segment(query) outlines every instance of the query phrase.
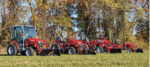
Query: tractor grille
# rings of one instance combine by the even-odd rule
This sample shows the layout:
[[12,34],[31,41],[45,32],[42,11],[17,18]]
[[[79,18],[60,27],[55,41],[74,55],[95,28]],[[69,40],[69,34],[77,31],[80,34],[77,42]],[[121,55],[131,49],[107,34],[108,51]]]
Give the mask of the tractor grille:
[[101,40],[97,40],[97,43],[102,43],[102,41]]
[[117,49],[119,48],[115,46],[112,48]]

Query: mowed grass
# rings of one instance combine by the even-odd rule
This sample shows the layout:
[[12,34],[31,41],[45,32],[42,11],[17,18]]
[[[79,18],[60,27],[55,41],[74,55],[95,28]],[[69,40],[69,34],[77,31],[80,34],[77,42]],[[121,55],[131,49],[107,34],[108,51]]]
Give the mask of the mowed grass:
[[148,51],[144,51],[144,53],[126,53],[126,51],[123,51],[123,53],[112,54],[110,53],[104,53],[98,54],[97,52],[97,55],[67,55],[63,54],[60,56],[36,56],[36,55],[28,57],[29,56],[21,56],[20,54],[17,56],[7,56],[7,54],[6,53],[0,54],[0,67],[7,67],[5,66],[12,67],[28,67],[26,66],[31,67],[148,67],[149,65],[149,51],[147,50]]

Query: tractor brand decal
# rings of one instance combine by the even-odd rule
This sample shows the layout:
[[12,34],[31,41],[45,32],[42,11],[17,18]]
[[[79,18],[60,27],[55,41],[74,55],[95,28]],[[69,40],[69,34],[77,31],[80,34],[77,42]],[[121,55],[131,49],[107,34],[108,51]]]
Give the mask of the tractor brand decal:
[[53,53],[53,51],[48,54],[49,55],[53,54]]

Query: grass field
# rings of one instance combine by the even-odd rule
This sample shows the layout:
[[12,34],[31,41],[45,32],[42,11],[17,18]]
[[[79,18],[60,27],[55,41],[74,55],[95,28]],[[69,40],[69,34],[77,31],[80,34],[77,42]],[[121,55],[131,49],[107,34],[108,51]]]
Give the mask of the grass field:
[[30,57],[18,55],[19,56],[7,56],[7,54],[5,53],[1,53],[0,56],[0,67],[4,67],[6,66],[11,67],[9,66],[16,67],[28,67],[26,66],[33,67],[148,67],[149,61],[149,51],[147,50],[148,51],[144,51],[144,53],[126,53],[126,51],[123,51],[123,53],[119,54],[103,53],[95,55],[67,55],[63,54],[60,56],[30,56]]

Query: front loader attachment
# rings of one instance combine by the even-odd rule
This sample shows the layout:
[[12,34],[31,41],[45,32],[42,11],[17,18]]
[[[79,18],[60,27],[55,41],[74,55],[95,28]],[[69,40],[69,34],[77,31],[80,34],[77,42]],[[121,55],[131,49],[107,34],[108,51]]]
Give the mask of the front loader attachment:
[[141,48],[137,48],[136,52],[141,53],[143,53],[143,50]]
[[122,53],[121,49],[111,49],[110,53]]
[[89,50],[83,50],[83,54],[90,55],[96,55],[96,54],[95,50],[91,49],[87,49]]
[[44,49],[43,48],[42,53],[41,55],[46,56],[60,56],[61,54],[60,55],[60,50],[58,49]]

